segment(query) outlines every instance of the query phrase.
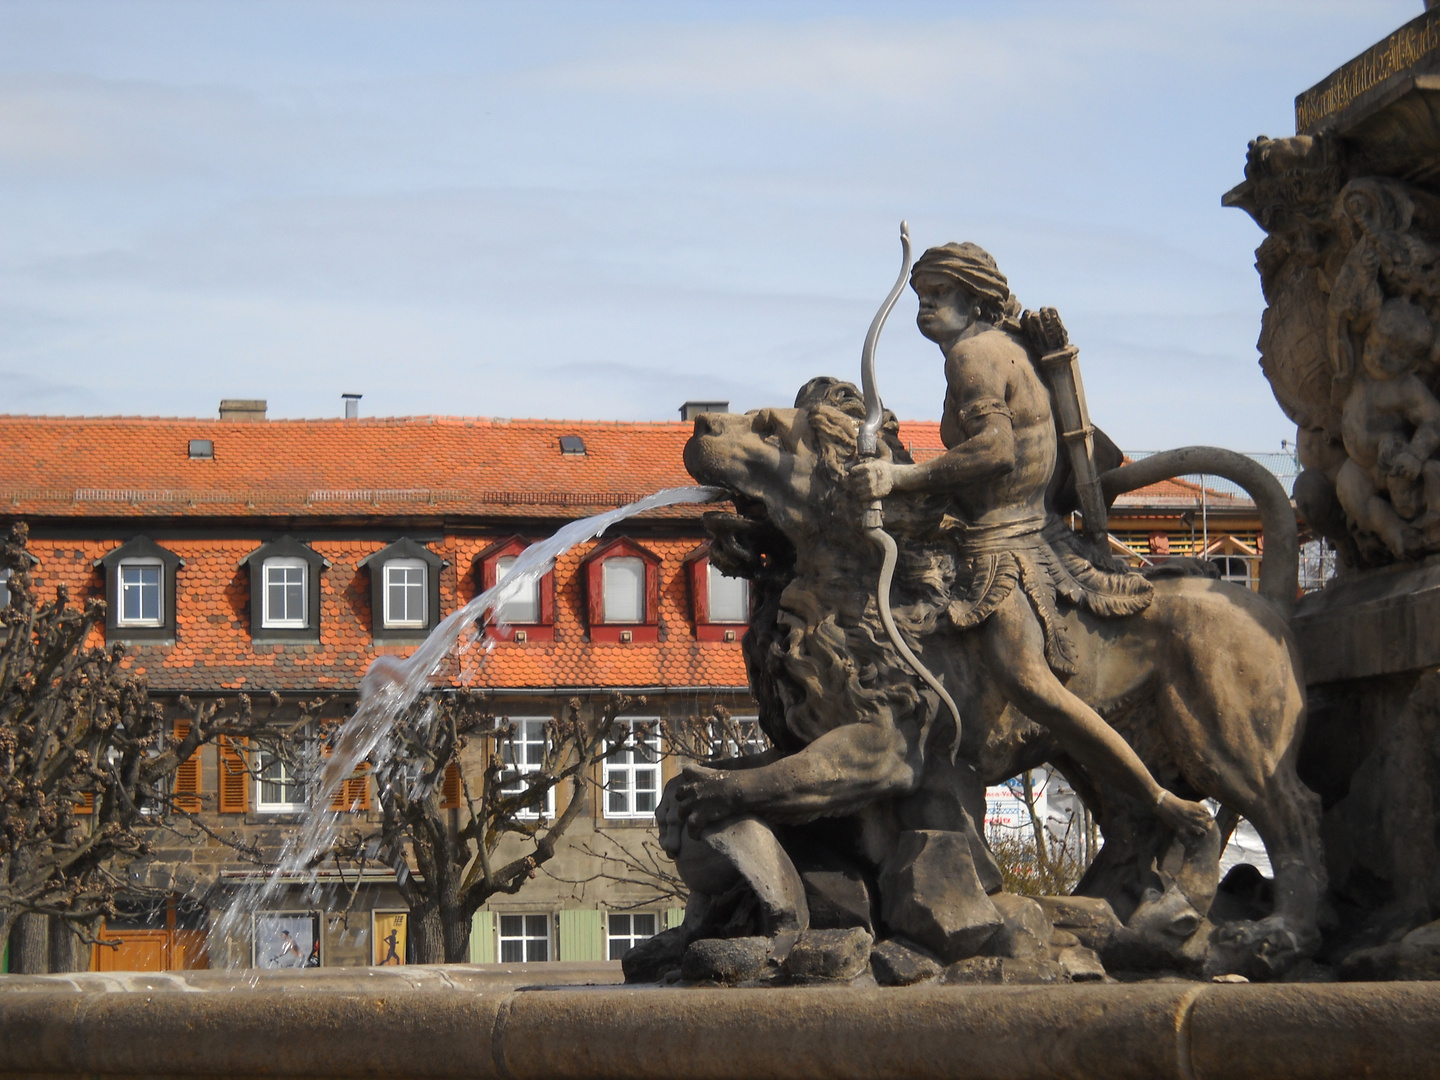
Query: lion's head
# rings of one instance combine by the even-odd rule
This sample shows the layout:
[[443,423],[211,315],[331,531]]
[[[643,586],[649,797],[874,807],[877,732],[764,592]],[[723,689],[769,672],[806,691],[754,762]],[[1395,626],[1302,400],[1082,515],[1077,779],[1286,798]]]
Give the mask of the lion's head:
[[[752,686],[761,705],[762,720],[773,741],[792,750],[840,723],[873,723],[919,731],[938,704],[917,683],[879,627],[873,604],[880,556],[863,532],[864,504],[850,493],[847,478],[866,408],[855,386],[830,378],[818,378],[803,386],[792,409],[759,409],[746,414],[705,414],[698,417],[683,460],[698,482],[730,490],[739,514],[707,513],[712,561],[723,571],[752,578],[756,606],[744,644]],[[883,459],[907,463],[912,460],[898,439],[898,422],[887,411],[878,445]],[[905,571],[913,561],[907,554],[896,587],[897,600],[918,577]]]
[[[823,376],[812,380],[799,390],[793,409],[758,409],[745,414],[703,414],[696,418],[694,434],[685,446],[684,459],[687,469],[699,483],[723,487],[733,493],[738,511],[752,520],[764,519],[774,525],[797,547],[810,545],[818,530],[859,529],[862,507],[848,495],[844,481],[849,465],[856,460],[857,435],[866,410],[862,397],[854,385]],[[898,438],[898,422],[887,410],[878,449],[885,460],[911,461]]]

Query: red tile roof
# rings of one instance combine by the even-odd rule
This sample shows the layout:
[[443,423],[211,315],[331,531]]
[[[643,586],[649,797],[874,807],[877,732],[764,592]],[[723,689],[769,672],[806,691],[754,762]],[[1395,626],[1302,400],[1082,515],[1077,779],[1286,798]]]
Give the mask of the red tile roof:
[[[692,485],[680,453],[694,426],[683,422],[603,422],[431,417],[247,422],[228,420],[133,418],[64,418],[0,416],[0,503],[10,514],[52,517],[277,515],[315,517],[466,514],[575,517],[628,502],[663,487]],[[190,459],[187,447],[190,439],[213,440],[214,460]],[[580,435],[587,446],[583,456],[560,453],[561,435]],[[669,513],[691,516],[699,512],[687,507]]]
[[[431,417],[261,421],[140,418],[67,418],[0,416],[0,503],[12,515],[50,517],[205,517],[275,515],[310,517],[485,515],[507,517],[572,517],[623,504],[661,488],[692,485],[680,455],[694,425],[687,422],[617,422]],[[943,451],[937,421],[907,421],[900,434],[919,461]],[[1196,496],[1198,488],[1182,481],[1168,481],[1143,490],[1145,495]],[[213,441],[214,459],[190,459],[187,445],[192,438]],[[561,454],[559,438],[577,434],[585,441],[585,455]],[[683,506],[660,514],[695,517],[700,510]]]

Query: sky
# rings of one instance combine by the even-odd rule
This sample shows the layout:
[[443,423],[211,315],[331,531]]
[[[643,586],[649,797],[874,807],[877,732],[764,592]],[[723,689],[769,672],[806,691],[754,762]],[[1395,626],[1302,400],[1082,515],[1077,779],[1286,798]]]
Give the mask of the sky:
[[[864,331],[899,270],[898,222],[907,218],[917,248],[968,239],[992,252],[1023,304],[1058,307],[1079,350],[1092,418],[1128,450],[1201,443],[1268,451],[1294,435],[1259,372],[1255,344],[1263,302],[1252,261],[1260,229],[1219,198],[1242,178],[1248,140],[1294,133],[1293,96],[1424,10],[1420,0],[1133,2],[577,2],[20,2],[0,0],[0,414],[214,416],[222,397],[266,398],[270,417],[338,417],[343,393],[360,393],[362,416],[425,414],[639,420],[674,419],[683,400],[727,400],[735,410],[788,404],[806,379],[824,373],[857,380]],[[886,404],[906,419],[938,419],[945,389],[939,351],[916,331],[914,294],[904,294],[878,346],[877,380]]]

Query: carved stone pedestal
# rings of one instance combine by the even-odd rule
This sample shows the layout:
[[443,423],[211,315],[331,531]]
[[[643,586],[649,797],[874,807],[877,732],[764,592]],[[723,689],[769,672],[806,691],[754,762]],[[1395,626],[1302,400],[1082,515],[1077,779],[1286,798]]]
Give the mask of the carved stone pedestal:
[[1436,827],[1440,820],[1440,557],[1422,562],[1360,572],[1300,601],[1294,624],[1309,684],[1310,718],[1300,766],[1301,777],[1323,797],[1323,831],[1333,915],[1327,927],[1327,959],[1341,963],[1340,974],[1366,978],[1440,978],[1440,952],[1417,940],[1401,947],[1400,938],[1440,917],[1440,861]]

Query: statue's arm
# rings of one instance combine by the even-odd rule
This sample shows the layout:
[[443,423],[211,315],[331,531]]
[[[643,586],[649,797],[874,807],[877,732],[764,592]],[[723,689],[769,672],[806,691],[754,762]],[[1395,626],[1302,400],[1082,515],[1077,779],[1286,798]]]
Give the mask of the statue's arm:
[[751,813],[770,821],[800,823],[820,817],[846,813],[879,799],[911,791],[919,778],[909,763],[906,740],[896,728],[877,724],[849,724],[828,732],[800,751],[757,768],[718,771],[697,766],[687,767],[674,783],[679,813],[693,833],[713,822]]
[[1010,382],[1019,363],[1029,367],[1029,355],[1005,333],[991,332],[956,343],[946,353],[947,394],[940,432],[950,449],[936,458],[915,465],[876,459],[858,462],[850,471],[851,492],[862,499],[882,498],[894,491],[926,493],[962,489],[969,484],[985,483],[1012,472],[1016,463]]
[[921,464],[896,466],[892,475],[894,491],[926,492],[953,489],[971,483],[988,481],[1009,473],[1015,466],[1015,444],[1012,415],[1008,403],[1010,396],[1009,376],[1017,359],[1028,364],[1028,357],[1004,335],[990,334],[958,343],[951,351],[946,362],[947,392],[942,431],[958,439],[945,453]]
[[1413,376],[1408,380],[1410,392],[1406,419],[1417,428],[1408,445],[1407,451],[1417,462],[1416,475],[1418,475],[1418,465],[1428,459],[1440,445],[1440,403],[1431,392],[1417,377]]

